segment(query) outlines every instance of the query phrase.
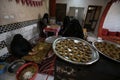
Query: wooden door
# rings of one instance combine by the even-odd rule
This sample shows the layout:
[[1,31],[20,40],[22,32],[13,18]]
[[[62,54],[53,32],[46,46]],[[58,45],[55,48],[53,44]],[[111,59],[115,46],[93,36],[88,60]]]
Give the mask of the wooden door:
[[84,27],[87,28],[88,31],[94,31],[96,27],[97,23],[98,22],[101,11],[102,7],[100,6],[95,6],[89,5],[91,6],[88,6],[87,14],[85,20]]
[[59,21],[63,21],[63,20],[66,15],[66,6],[68,5],[64,4],[58,4],[57,2],[56,7],[56,20]]

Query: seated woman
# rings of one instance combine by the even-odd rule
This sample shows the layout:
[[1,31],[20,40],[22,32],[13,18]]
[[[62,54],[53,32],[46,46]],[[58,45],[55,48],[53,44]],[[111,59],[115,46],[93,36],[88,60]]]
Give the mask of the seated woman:
[[41,19],[39,22],[38,20],[38,28],[40,32],[39,35],[40,37],[45,38],[46,36],[46,35],[43,30],[45,30],[43,29],[47,26],[45,25],[44,24]]
[[70,20],[69,16],[65,16],[64,18],[63,25],[62,25],[58,34],[58,35],[62,35],[65,29],[69,26]]
[[42,21],[44,24],[44,26],[47,26],[49,23],[49,17],[48,13],[45,13],[43,16]]
[[32,55],[36,54],[34,50],[32,50],[32,45],[24,38],[23,37],[21,34],[16,34],[13,38],[13,39],[10,45],[10,50],[13,55],[18,58],[20,58],[24,56],[30,54],[28,55]]
[[[49,14],[47,13],[46,13],[43,15],[42,22],[42,31],[46,26],[47,28],[47,24],[48,26],[50,22],[49,18]],[[52,32],[46,32],[45,35],[46,33],[46,37],[48,37],[54,35],[54,33]]]
[[84,36],[82,27],[77,19],[73,19],[72,21],[71,19],[70,25],[64,30],[66,31],[64,31],[62,36],[67,37],[77,37],[83,39],[84,39]]

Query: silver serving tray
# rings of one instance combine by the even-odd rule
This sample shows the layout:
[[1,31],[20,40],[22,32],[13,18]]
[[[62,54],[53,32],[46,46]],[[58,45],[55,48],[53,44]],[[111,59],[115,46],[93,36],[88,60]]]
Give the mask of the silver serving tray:
[[98,49],[97,48],[95,45],[95,42],[107,42],[107,43],[115,45],[116,47],[120,47],[120,45],[116,43],[110,41],[104,40],[99,40],[92,42],[93,47],[100,53],[104,56],[114,61],[119,62],[120,62],[119,60],[113,59],[113,58],[108,56],[102,52]]
[[[52,46],[53,48],[54,53],[60,58],[68,62],[75,64],[85,65],[89,65],[94,63],[99,60],[99,55],[97,51],[95,50],[93,46],[84,40],[79,38],[71,37],[60,37],[62,38],[58,38],[54,41]],[[91,56],[92,59],[91,60],[85,63],[81,62],[76,62],[65,58],[58,53],[57,52],[55,49],[56,45],[56,43],[62,40],[64,40],[65,39],[70,39],[81,42],[82,41],[83,42],[90,47],[91,53],[92,58]]]
[[62,37],[60,36],[51,36],[47,38],[46,37],[45,42],[49,43],[53,43],[56,39]]

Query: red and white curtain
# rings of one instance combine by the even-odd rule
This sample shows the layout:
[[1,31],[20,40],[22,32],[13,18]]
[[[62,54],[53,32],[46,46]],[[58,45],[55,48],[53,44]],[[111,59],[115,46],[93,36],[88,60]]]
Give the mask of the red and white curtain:
[[16,0],[16,3],[22,3],[24,5],[31,6],[35,7],[42,6],[43,2],[42,0]]

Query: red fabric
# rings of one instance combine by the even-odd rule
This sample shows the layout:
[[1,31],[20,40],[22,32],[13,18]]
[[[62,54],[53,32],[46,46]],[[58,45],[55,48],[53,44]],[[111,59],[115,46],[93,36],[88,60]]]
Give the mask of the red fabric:
[[56,15],[56,0],[50,0],[49,5],[50,12],[49,13],[51,17],[55,17]]
[[22,4],[24,5],[26,1],[25,0],[21,0]]
[[29,1],[31,6],[33,6],[33,1],[29,0],[31,1]]
[[109,29],[102,29],[102,34],[103,36],[107,36],[109,31],[107,30]]
[[21,2],[19,1],[21,0],[16,0],[17,3]]
[[36,1],[36,6],[38,6],[38,1]]
[[30,3],[29,0],[26,0],[26,3],[29,7]]
[[35,1],[31,1],[33,2],[33,6],[36,6]]
[[118,32],[113,32],[109,31],[108,35],[111,36],[116,36],[116,33]]
[[43,2],[41,1],[40,0],[39,5],[42,6]]
[[57,32],[57,29],[47,28],[47,26],[44,30],[47,32]]
[[117,36],[120,37],[120,32],[117,32]]
[[40,2],[38,1],[37,5],[38,3],[38,6],[40,6]]

